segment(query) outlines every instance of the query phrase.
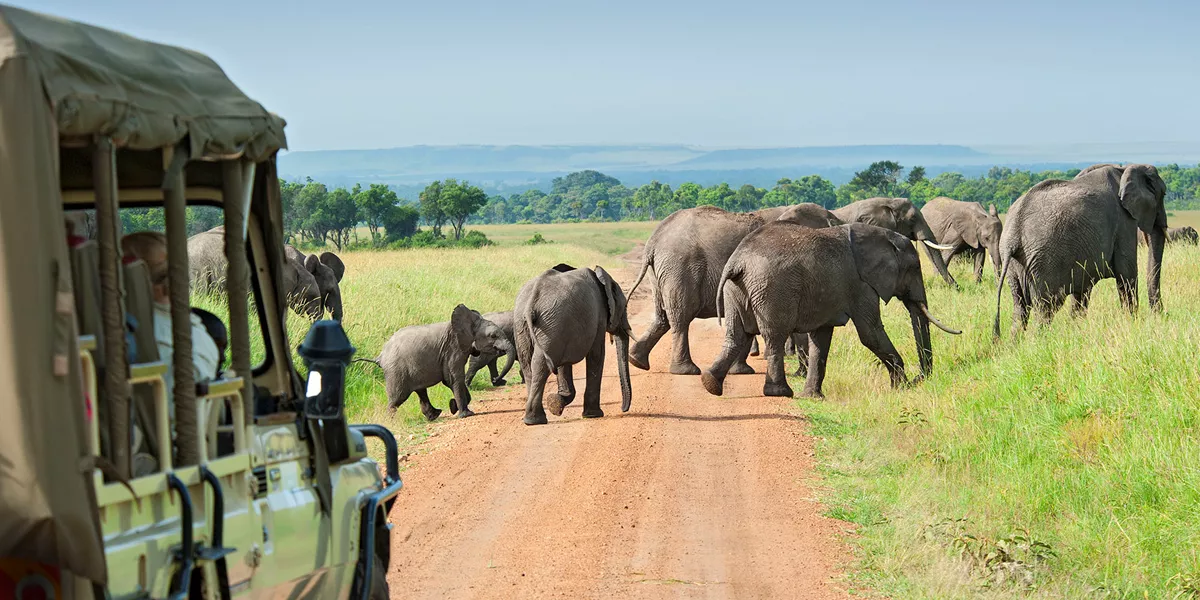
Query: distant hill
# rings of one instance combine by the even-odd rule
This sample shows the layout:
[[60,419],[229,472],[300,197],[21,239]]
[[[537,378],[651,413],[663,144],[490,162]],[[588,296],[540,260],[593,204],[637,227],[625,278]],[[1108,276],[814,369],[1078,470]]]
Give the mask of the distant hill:
[[838,184],[848,181],[854,172],[877,160],[894,160],[906,167],[923,165],[931,177],[942,171],[957,171],[969,175],[980,174],[995,165],[1039,169],[1064,169],[1104,162],[1132,162],[1196,164],[1200,161],[1200,143],[1072,144],[1045,146],[880,145],[768,148],[714,149],[681,145],[419,146],[369,150],[301,151],[283,153],[278,161],[282,178],[299,179],[308,176],[332,186],[350,186],[356,183],[385,183],[410,197],[429,182],[450,177],[466,179],[492,193],[512,193],[534,188],[548,190],[552,178],[589,168],[613,175],[631,188],[655,180],[674,185],[687,181],[708,185],[725,181],[736,187],[746,183],[768,188],[779,178],[818,174]]

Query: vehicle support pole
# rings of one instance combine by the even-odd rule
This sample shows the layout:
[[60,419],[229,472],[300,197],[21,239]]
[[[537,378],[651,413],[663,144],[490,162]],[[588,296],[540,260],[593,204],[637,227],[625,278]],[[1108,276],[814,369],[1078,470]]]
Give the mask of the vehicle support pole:
[[109,456],[120,478],[127,479],[131,476],[130,390],[125,331],[125,311],[122,296],[119,235],[118,196],[114,145],[109,137],[96,137],[92,161],[99,253],[99,271],[101,287],[102,326],[105,363],[102,391],[106,406],[109,434]]
[[185,168],[189,158],[187,145],[181,144],[174,148],[163,178],[165,227],[167,240],[168,276],[172,328],[174,388],[173,392],[177,449],[176,466],[184,467],[200,464],[198,415],[196,408],[196,396],[191,329],[190,292],[187,245],[186,212],[187,206]]
[[229,338],[231,349],[231,363],[235,373],[243,379],[242,396],[242,408],[246,423],[251,423],[253,416],[253,403],[252,398],[253,380],[250,367],[249,322],[247,303],[249,299],[249,266],[247,258],[246,229],[246,208],[250,201],[245,184],[248,169],[252,177],[253,170],[246,168],[249,161],[240,159],[223,161],[222,165],[225,226],[224,234],[225,252],[227,262],[226,287],[229,310]]

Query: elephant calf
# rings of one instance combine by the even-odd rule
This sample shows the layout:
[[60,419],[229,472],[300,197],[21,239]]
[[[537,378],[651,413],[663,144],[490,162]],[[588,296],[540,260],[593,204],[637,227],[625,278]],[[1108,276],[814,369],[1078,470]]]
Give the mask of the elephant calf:
[[[1196,245],[1200,244],[1200,235],[1195,228],[1188,226],[1170,227],[1166,229],[1166,244],[1174,244],[1179,243],[1191,245]],[[1145,233],[1139,230],[1138,233],[1138,241],[1140,245],[1148,245],[1148,238]]]
[[929,314],[919,256],[908,238],[884,228],[858,223],[820,229],[807,228],[794,223],[779,221],[768,224],[745,237],[726,264],[718,289],[718,313],[726,316],[726,336],[723,348],[711,367],[702,373],[703,386],[711,395],[722,395],[725,376],[754,334],[763,335],[768,372],[762,393],[768,396],[793,396],[783,369],[785,339],[794,332],[808,332],[810,341],[808,377],[803,395],[822,398],[821,388],[834,327],[853,321],[861,342],[880,359],[889,372],[894,388],[907,383],[902,359],[883,329],[879,301],[899,297],[910,313],[923,378],[932,370],[933,359],[929,326],[930,322],[950,334],[962,333],[942,325]]
[[627,315],[627,300],[621,288],[603,268],[577,269],[568,265],[560,264],[527,282],[518,294],[514,311],[514,333],[527,388],[527,403],[523,422],[528,425],[546,424],[547,420],[543,399],[544,386],[551,372],[556,372],[559,391],[549,402],[551,412],[557,416],[575,397],[572,366],[586,359],[586,382],[583,417],[603,417],[600,405],[600,391],[605,355],[605,333],[610,334],[617,351],[617,366],[622,395],[622,412],[628,411],[632,402],[629,369],[629,340],[632,334]]
[[478,312],[459,304],[453,311],[449,322],[406,327],[399,330],[387,341],[375,362],[384,370],[389,409],[394,412],[415,391],[419,399],[422,413],[428,421],[434,420],[443,412],[430,404],[426,389],[440,383],[451,389],[454,394],[449,406],[451,413],[463,418],[475,414],[469,409],[470,395],[464,370],[469,356],[484,353],[505,354],[511,347],[506,337],[499,327],[482,317]]
[[[473,381],[476,373],[486,365],[489,371],[491,384],[495,386],[502,386],[507,384],[505,378],[515,361],[516,353],[513,326],[512,311],[485,313],[483,318],[495,324],[504,334],[510,345],[506,353],[489,353],[483,352],[469,359],[466,377],[468,385]],[[502,369],[498,369],[498,361],[501,356],[506,356],[506,363]]]

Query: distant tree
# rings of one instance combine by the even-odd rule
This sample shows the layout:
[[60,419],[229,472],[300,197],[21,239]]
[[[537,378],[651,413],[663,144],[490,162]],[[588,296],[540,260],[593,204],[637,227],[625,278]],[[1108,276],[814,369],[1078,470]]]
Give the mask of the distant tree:
[[831,209],[837,206],[837,196],[835,186],[828,180],[818,175],[809,175],[797,180],[793,184],[796,189],[796,203],[806,202],[817,204],[827,209]]
[[327,195],[324,206],[320,207],[320,212],[324,218],[328,220],[327,227],[333,243],[340,252],[349,242],[351,233],[359,221],[358,207],[352,194],[344,188],[340,187]]
[[209,230],[224,223],[224,214],[222,208],[211,206],[189,206],[187,209],[187,230],[189,236]]
[[907,177],[907,182],[910,186],[914,186],[926,179],[926,169],[922,166],[915,166],[910,171]]
[[675,191],[673,202],[674,210],[693,208],[699,204],[703,187],[695,183],[689,182],[685,182],[678,187]]
[[420,214],[417,208],[409,205],[393,205],[387,209],[381,219],[381,224],[386,234],[386,242],[390,243],[405,238],[410,237],[416,233]]
[[758,188],[749,184],[743,184],[737,191],[732,199],[732,209],[741,212],[757,210],[762,207],[761,202],[766,194],[766,190]]
[[354,196],[354,200],[357,206],[361,219],[365,222],[372,237],[372,242],[378,244],[383,240],[379,230],[385,228],[384,221],[391,213],[391,209],[399,203],[398,195],[385,184],[372,184],[365,190],[360,189]]
[[[280,179],[281,201],[284,221],[283,225],[285,234],[289,236],[297,236],[301,231],[302,217],[297,204],[299,192],[305,184],[298,182],[290,182]],[[309,182],[313,181],[308,177]]]
[[314,242],[325,240],[330,229],[331,220],[324,210],[328,193],[327,187],[323,184],[308,178],[305,185],[298,192],[295,200],[294,207],[298,220],[298,231],[304,232],[305,236]]
[[697,205],[708,205],[713,206],[727,210],[733,210],[732,201],[735,193],[728,183],[722,182],[722,183],[706,188],[700,193],[700,200]]
[[648,184],[641,186],[634,194],[632,205],[639,215],[643,215],[653,220],[662,215],[662,208],[672,202],[674,195],[669,185],[661,183],[655,180]]
[[899,163],[892,161],[880,161],[871,164],[868,168],[862,171],[856,172],[850,183],[850,185],[864,192],[878,196],[893,197],[897,191],[897,184],[899,176],[904,169]]
[[483,190],[466,182],[459,182],[453,179],[448,179],[444,183],[440,191],[438,203],[441,211],[447,221],[452,225],[454,233],[454,240],[462,239],[463,227],[467,219],[480,210],[487,203],[487,195]]
[[443,185],[441,181],[435,181],[427,186],[419,195],[419,203],[421,216],[432,229],[434,237],[441,237],[441,227],[446,219],[440,200]]

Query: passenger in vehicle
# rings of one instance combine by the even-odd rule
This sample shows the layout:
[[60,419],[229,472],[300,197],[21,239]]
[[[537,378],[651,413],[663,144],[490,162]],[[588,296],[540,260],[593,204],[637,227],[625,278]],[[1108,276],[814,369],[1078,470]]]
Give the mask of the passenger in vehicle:
[[[124,253],[143,260],[148,268],[153,289],[154,303],[154,331],[159,350],[160,359],[169,366],[165,378],[168,390],[173,390],[173,343],[168,282],[167,244],[165,235],[159,232],[143,231],[124,236],[120,242]],[[220,360],[220,352],[215,341],[208,333],[200,316],[193,312],[191,316],[194,375],[197,382],[213,379],[217,371]],[[173,418],[174,404],[168,403]]]

